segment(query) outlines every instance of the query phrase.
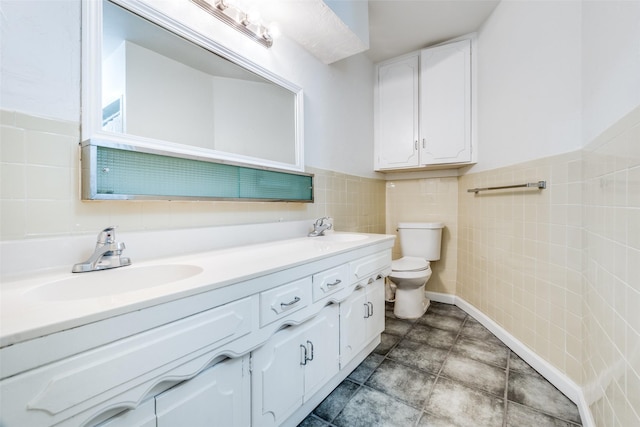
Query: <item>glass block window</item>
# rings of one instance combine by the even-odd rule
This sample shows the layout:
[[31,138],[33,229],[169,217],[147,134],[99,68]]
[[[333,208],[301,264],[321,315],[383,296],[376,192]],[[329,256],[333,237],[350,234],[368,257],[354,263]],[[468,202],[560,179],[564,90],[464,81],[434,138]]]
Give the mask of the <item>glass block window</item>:
[[95,191],[91,191],[91,199],[185,199],[263,200],[313,202],[313,177],[310,175],[263,169],[148,153],[101,146],[93,146],[96,150],[96,168]]

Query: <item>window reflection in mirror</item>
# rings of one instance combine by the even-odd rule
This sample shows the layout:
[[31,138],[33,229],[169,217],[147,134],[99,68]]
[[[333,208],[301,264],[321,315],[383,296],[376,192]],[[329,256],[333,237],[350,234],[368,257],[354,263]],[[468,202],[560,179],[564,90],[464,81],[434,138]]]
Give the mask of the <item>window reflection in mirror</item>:
[[101,109],[102,113],[102,131],[128,135],[192,146],[218,153],[229,153],[293,165],[297,163],[296,130],[296,93],[284,88],[142,18],[108,1],[103,1],[103,8]]

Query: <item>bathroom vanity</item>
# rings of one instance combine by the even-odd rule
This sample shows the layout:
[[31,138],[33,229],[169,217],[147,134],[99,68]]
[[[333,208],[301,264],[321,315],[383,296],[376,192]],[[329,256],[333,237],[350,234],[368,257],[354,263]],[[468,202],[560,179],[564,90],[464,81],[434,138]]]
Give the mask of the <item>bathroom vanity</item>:
[[390,272],[393,236],[366,234],[332,233],[326,236],[285,240],[146,262],[111,270],[79,274],[63,273],[41,275],[3,283],[0,346],[0,423],[3,427],[26,426],[202,426],[263,426],[296,425],[336,387],[378,345],[384,326],[384,279]]

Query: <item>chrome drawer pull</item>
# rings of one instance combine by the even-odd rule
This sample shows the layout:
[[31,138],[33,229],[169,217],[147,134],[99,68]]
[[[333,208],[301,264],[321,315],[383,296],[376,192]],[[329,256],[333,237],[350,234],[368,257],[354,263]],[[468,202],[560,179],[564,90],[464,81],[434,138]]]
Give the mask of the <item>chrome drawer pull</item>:
[[307,360],[309,360],[307,357],[307,349],[304,345],[300,344],[301,352],[301,360],[300,365],[305,365],[307,364]]
[[341,280],[339,279],[335,279],[337,280],[333,283],[327,283],[327,287],[331,287],[339,285],[341,282]]
[[289,307],[290,307],[297,303],[301,301],[300,297],[298,297],[296,296],[293,300],[287,303],[280,303],[280,304],[283,309]]

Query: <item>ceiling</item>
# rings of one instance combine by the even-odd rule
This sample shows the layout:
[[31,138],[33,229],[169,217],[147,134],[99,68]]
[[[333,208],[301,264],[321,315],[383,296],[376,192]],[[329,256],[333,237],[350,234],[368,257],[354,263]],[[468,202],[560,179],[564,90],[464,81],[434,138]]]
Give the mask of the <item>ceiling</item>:
[[497,6],[500,0],[369,0],[369,25],[370,47],[366,54],[373,62],[377,62],[432,45],[462,35],[477,31]]
[[367,8],[359,7],[367,0],[331,0],[332,7],[322,0],[241,0],[246,10],[253,9],[259,12],[264,22],[276,22],[284,34],[297,42],[323,62],[328,64],[363,51],[374,63],[476,31],[484,22],[496,7],[500,0],[368,0],[369,36],[369,49],[367,50],[367,40],[362,40],[341,20],[345,17],[337,15],[331,10],[344,1],[354,2],[353,8],[345,8],[348,20],[355,17],[366,16]]

